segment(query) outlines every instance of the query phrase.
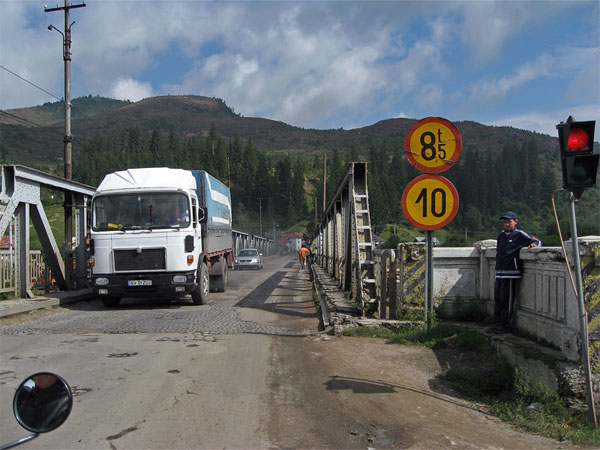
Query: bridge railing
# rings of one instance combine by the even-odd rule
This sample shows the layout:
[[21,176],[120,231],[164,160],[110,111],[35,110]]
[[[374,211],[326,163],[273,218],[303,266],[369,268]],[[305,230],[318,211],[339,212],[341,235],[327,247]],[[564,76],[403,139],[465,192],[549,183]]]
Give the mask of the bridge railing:
[[[49,288],[52,284],[52,276],[43,258],[42,252],[38,250],[31,250],[29,253],[29,270],[30,284],[33,288],[40,289],[44,289]],[[0,293],[8,293],[14,295],[16,291],[15,278],[15,268],[14,266],[15,254],[14,250],[0,250]]]
[[[567,358],[577,361],[580,346],[578,302],[571,283],[563,251],[560,247],[541,247],[521,250],[520,257],[523,264],[523,274],[517,285],[517,293],[513,317],[515,329],[535,339],[560,349]],[[435,310],[442,316],[459,320],[476,312],[490,319],[494,310],[495,240],[478,242],[474,247],[434,248],[434,282],[433,293]],[[396,250],[378,250],[374,251],[376,290],[379,317],[389,319],[415,318],[422,317],[424,300],[425,254],[424,243],[400,244]],[[579,238],[580,254],[591,348],[594,353],[593,360],[600,360],[600,237]],[[572,261],[570,246],[567,242],[567,255]]]

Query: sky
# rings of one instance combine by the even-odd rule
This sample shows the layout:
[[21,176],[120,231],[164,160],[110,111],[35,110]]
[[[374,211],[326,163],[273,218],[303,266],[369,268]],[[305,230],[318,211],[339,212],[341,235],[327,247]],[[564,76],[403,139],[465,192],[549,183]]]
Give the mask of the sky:
[[[488,125],[508,126],[556,136],[555,125],[571,116],[578,120],[600,120],[600,1],[313,1],[85,0],[86,7],[70,9],[72,37],[71,97],[94,95],[133,101],[160,95],[198,95],[220,98],[241,116],[269,118],[307,129],[352,129],[370,125],[385,119],[402,117],[416,119],[437,115],[454,122],[469,120]],[[0,0],[0,109],[34,106],[64,98],[64,71],[61,35],[48,25],[64,30],[64,12],[45,12],[44,7],[64,6],[64,0]],[[600,140],[599,124],[595,140]],[[84,1],[71,0],[73,6]]]

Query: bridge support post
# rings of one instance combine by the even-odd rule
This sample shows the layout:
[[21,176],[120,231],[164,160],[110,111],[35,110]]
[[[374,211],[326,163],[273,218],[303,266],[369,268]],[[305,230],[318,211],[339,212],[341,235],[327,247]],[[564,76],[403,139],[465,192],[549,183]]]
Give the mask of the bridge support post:
[[29,263],[28,259],[29,251],[29,204],[25,203],[21,203],[16,207],[15,218],[15,228],[16,232],[15,247],[15,296],[19,298],[32,298],[31,283],[29,273]]

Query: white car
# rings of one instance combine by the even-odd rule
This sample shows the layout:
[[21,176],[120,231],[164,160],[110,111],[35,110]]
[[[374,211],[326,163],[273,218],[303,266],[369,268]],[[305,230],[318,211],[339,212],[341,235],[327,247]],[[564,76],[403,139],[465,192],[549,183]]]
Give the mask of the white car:
[[263,255],[259,253],[257,249],[249,248],[251,249],[241,249],[238,253],[234,260],[234,269],[239,270],[245,268],[250,268],[260,270],[263,268]]

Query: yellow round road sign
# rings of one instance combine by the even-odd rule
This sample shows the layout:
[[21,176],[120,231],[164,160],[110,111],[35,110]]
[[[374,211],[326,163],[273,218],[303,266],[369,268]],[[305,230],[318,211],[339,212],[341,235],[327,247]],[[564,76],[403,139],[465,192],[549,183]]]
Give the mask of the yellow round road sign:
[[416,227],[425,230],[434,230],[442,228],[450,222],[455,216],[457,212],[459,204],[459,200],[458,193],[454,185],[447,179],[438,175],[430,175],[426,174],[417,177],[410,182],[406,187],[402,196],[402,207],[405,217]]
[[419,170],[426,173],[440,173],[450,168],[458,159],[462,150],[462,138],[457,128],[448,120],[438,117],[429,117],[416,122],[411,128],[405,138],[405,152],[409,162]]

